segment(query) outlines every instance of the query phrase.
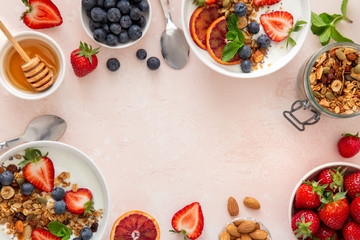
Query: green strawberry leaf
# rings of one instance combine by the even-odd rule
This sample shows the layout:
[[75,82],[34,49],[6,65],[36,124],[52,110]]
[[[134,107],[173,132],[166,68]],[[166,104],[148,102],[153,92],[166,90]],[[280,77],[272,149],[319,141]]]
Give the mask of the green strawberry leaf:
[[95,211],[94,204],[94,202],[92,198],[91,200],[85,203],[85,206],[84,215],[88,213],[91,214]]
[[293,46],[297,45],[296,44],[296,42],[293,38],[289,37],[288,37],[286,45],[286,47],[287,49],[289,44]]
[[299,32],[302,28],[304,26],[301,26],[307,24],[307,22],[302,20],[298,20],[294,25],[291,31],[292,32]]
[[324,46],[326,45],[330,42],[331,34],[331,28],[327,28],[320,36],[319,41],[320,39],[320,43]]
[[332,25],[331,30],[331,35],[333,39],[337,42],[354,42],[351,39],[347,38],[340,33],[336,28],[335,25]]
[[232,59],[238,51],[244,44],[239,43],[235,41],[234,41],[227,43],[227,44],[224,48],[222,54],[222,61],[226,62]]
[[44,155],[42,155],[41,151],[38,149],[27,148],[25,151],[25,155],[23,155],[24,161],[20,162],[19,165],[20,166],[25,166],[29,163],[32,162],[34,163],[40,161],[42,157],[45,157],[49,154],[47,153]]

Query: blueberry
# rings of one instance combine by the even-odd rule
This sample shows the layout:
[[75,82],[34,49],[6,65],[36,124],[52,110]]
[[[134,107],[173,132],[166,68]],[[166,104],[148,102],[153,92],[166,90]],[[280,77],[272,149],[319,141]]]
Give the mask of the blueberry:
[[104,10],[99,7],[94,7],[91,11],[91,17],[94,21],[99,22],[100,22],[107,18],[106,13]]
[[104,42],[106,38],[106,33],[104,29],[100,28],[99,29],[95,29],[93,32],[93,36],[96,41],[100,42]]
[[63,188],[59,187],[55,187],[52,191],[51,194],[52,198],[57,201],[59,201],[63,199],[65,195],[65,190]]
[[72,240],[83,240],[79,237],[77,237]]
[[80,236],[82,240],[88,240],[92,238],[93,234],[93,233],[89,227],[85,227],[81,229],[80,232]]
[[110,33],[110,28],[108,24],[103,24],[102,28],[107,34]]
[[107,13],[107,17],[110,22],[118,22],[120,20],[121,16],[120,10],[119,9],[114,7],[115,8],[110,8]]
[[90,19],[91,17],[91,10],[86,10],[86,14]]
[[108,58],[106,65],[109,70],[113,72],[117,71],[120,67],[120,63],[118,59],[114,58],[110,58],[109,60]]
[[107,17],[107,15],[100,23],[104,24],[109,23],[109,21]]
[[249,46],[245,45],[244,45],[239,49],[238,53],[240,57],[240,58],[244,59],[248,59],[251,55],[251,48]]
[[5,171],[0,174],[0,182],[3,186],[7,186],[11,184],[14,179],[14,174],[12,172],[8,171]]
[[142,17],[137,21],[135,23],[142,28],[144,28],[146,25],[146,20],[144,16],[140,16]]
[[97,6],[103,8],[104,6],[104,0],[97,0]]
[[248,32],[252,34],[257,34],[259,31],[259,24],[256,22],[250,22],[248,25]]
[[257,44],[258,44],[260,48],[268,48],[270,45],[271,41],[270,39],[267,35],[263,34],[259,36],[257,40]]
[[143,12],[147,12],[149,10],[149,6],[148,2],[143,0],[143,2],[142,0],[139,4],[139,9]]
[[122,30],[120,34],[119,35],[119,42],[121,43],[125,43],[129,41],[129,36],[126,30]]
[[120,20],[120,24],[122,28],[128,28],[132,25],[132,21],[129,15],[125,15],[123,16],[122,16]]
[[107,34],[105,42],[108,46],[116,46],[118,42],[118,37],[111,33]]
[[117,7],[121,12],[123,14],[129,14],[130,12],[131,6],[129,2],[127,1],[119,1],[117,5]]
[[86,10],[90,10],[97,5],[97,0],[82,0],[82,5]]
[[241,17],[246,16],[247,12],[248,12],[248,8],[246,4],[242,3],[238,3],[235,5],[234,12],[238,17]]
[[136,56],[137,58],[141,60],[142,60],[146,59],[147,55],[147,53],[145,49],[139,49],[138,51],[137,49]]
[[147,61],[147,67],[151,70],[157,70],[160,66],[160,60],[156,57],[150,57]]
[[141,2],[143,0],[132,0],[132,2],[136,4]]
[[128,32],[130,39],[135,40],[139,39],[142,35],[142,29],[137,25],[132,25],[128,30]]
[[116,0],[104,0],[104,7],[105,9],[109,9],[116,6],[117,2]]
[[241,62],[241,68],[244,73],[248,73],[251,72],[252,68],[252,66],[253,66],[251,61],[249,60],[245,60]]
[[141,12],[139,8],[135,7],[133,7],[132,9],[131,7],[130,14],[130,18],[135,21],[140,19],[141,17]]
[[53,208],[56,214],[64,214],[65,212],[66,205],[64,201],[60,200],[62,201],[56,201],[53,206]]
[[122,29],[121,25],[118,23],[112,23],[110,26],[110,31],[116,35],[120,34]]
[[97,22],[96,22],[91,19],[89,22],[89,27],[92,32],[96,29],[101,27],[103,25],[101,23]]
[[25,182],[27,183],[23,183],[21,186],[21,191],[24,195],[28,195],[27,196],[32,194],[34,192],[35,188],[31,183]]

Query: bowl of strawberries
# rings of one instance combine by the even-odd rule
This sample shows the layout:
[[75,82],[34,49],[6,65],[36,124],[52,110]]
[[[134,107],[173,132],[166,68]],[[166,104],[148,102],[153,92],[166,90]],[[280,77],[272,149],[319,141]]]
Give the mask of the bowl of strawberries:
[[333,162],[316,167],[305,175],[297,184],[292,194],[289,207],[289,219],[291,228],[294,233],[294,239],[302,239],[335,240],[340,239],[351,240],[360,239],[360,166],[355,164],[343,162]]

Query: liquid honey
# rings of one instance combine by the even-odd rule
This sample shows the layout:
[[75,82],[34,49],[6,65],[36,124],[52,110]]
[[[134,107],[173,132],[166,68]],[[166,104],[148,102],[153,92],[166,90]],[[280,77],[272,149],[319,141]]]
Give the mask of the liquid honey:
[[[25,62],[15,49],[11,45],[11,47],[6,55],[3,65],[5,72],[6,76],[9,80],[16,88],[29,92],[36,93],[36,92],[27,81],[24,75],[24,73],[21,67]],[[59,60],[54,51],[45,43],[39,40],[32,39],[19,40],[20,47],[21,46],[30,58],[34,58],[36,56],[43,60],[44,62],[53,73],[56,81],[59,70]]]

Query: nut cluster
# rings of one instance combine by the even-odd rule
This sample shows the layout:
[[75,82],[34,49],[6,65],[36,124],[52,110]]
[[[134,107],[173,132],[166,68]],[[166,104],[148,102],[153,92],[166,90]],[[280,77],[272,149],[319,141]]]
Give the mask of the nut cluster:
[[233,239],[240,240],[268,240],[269,235],[267,231],[261,229],[259,224],[260,223],[249,220],[235,220],[235,221],[225,227],[225,229],[220,235],[219,240],[229,240]]
[[312,69],[309,77],[310,85],[313,95],[321,106],[328,110],[337,114],[352,114],[360,110],[360,54],[356,50],[349,48],[336,47],[322,54],[316,61]]

